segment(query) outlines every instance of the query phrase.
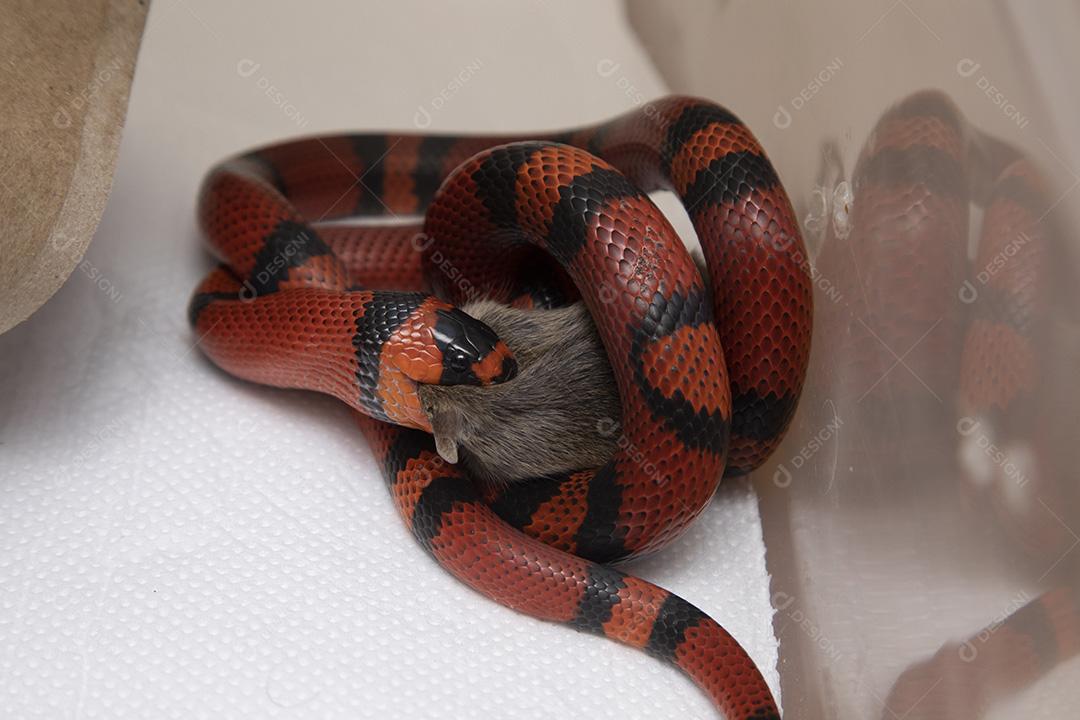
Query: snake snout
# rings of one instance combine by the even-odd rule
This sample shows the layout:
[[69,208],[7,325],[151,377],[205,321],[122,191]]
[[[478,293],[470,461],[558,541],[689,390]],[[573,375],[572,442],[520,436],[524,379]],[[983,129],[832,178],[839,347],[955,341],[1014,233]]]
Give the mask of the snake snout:
[[438,385],[489,385],[504,382],[516,376],[518,367],[512,352],[488,325],[457,308],[436,310],[437,320],[433,334],[436,344],[442,354],[442,370]]

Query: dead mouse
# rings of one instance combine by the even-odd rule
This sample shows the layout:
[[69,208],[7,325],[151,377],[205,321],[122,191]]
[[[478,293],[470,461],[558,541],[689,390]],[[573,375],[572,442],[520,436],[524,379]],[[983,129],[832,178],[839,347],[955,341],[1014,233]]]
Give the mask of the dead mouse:
[[432,423],[438,451],[445,460],[456,464],[459,460],[474,477],[483,482],[501,484],[603,465],[614,453],[621,416],[619,398],[609,361],[588,311],[581,301],[563,308],[524,310],[485,300],[465,304],[462,310],[488,324],[513,351],[520,367],[517,377],[504,383],[487,387],[420,385],[420,400]]
[[[587,309],[582,302],[555,309],[522,310],[485,299],[464,304],[462,310],[488,324],[515,353],[520,373],[511,381],[486,387],[420,385],[420,400],[433,426],[438,452],[447,462],[456,463],[460,460],[473,477],[486,483],[503,484],[604,465],[614,454],[619,436],[621,405],[608,357]],[[689,251],[708,289],[711,285],[704,255],[698,246]]]

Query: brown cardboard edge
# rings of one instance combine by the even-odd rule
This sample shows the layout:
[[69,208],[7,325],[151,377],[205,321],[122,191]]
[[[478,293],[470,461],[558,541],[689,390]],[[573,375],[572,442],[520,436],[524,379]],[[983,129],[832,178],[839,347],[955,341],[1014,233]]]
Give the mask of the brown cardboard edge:
[[[0,333],[5,332],[28,318],[58,291],[82,261],[103,213],[111,188],[133,75],[149,3],[120,0],[104,0],[100,36],[96,45],[86,49],[87,60],[92,62],[87,75],[95,83],[94,92],[85,99],[85,112],[74,120],[82,122],[73,159],[68,165],[50,168],[46,165],[56,158],[47,152],[38,155],[39,167],[31,169],[46,177],[30,189],[41,198],[62,197],[63,201],[51,219],[33,228],[28,237],[0,239],[0,250],[12,249],[9,262],[17,263],[10,271],[18,280],[0,287]],[[69,107],[71,98],[50,88],[53,102],[43,103],[40,124],[44,127],[57,124],[57,108]],[[32,208],[35,197],[7,198]]]

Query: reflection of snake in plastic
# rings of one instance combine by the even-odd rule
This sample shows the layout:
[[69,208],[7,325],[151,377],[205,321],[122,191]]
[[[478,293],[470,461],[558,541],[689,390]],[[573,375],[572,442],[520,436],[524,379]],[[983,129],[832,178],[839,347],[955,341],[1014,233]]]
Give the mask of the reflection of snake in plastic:
[[899,676],[886,700],[886,718],[906,717],[912,720],[937,720],[941,718],[960,720],[980,718],[993,703],[1031,685],[1056,666],[1080,654],[1080,584],[1073,578],[1073,583],[1056,587],[1031,600],[1023,593],[1018,593],[1008,614],[993,621],[960,643],[946,643],[929,659],[912,665]]
[[[819,333],[841,363],[838,375],[866,391],[856,398],[866,422],[856,430],[860,476],[888,498],[885,480],[923,488],[954,462],[959,468],[965,505],[995,520],[1006,545],[1050,564],[1067,553],[1074,538],[1054,514],[1075,500],[1051,473],[1063,436],[1038,409],[1048,393],[1042,364],[1049,353],[1035,351],[1046,338],[1052,233],[1047,209],[1053,205],[1035,168],[1020,152],[970,127],[946,96],[922,91],[897,104],[881,118],[860,157],[855,172],[851,236],[829,235],[819,255],[817,269],[862,308],[862,317],[841,321],[825,312]],[[964,687],[939,690],[938,697],[968,699],[947,712],[930,700],[913,717],[975,717],[992,695],[1032,683],[1046,668],[1080,651],[1080,607],[1075,586],[1065,585],[1034,599],[1024,596],[1001,618],[962,644],[948,643],[933,659],[909,669],[895,685],[886,706],[901,717],[945,678]],[[974,253],[968,253],[970,213],[971,203],[982,210]]]
[[[911,482],[925,482],[930,469],[958,461],[971,503],[987,498],[1013,543],[1041,557],[1061,552],[1071,539],[1061,526],[1050,522],[1037,497],[1053,507],[1060,492],[1046,465],[1047,445],[1058,438],[1036,412],[1036,400],[1042,398],[1040,355],[1033,350],[1046,334],[1049,222],[1042,218],[1050,204],[1035,168],[1015,150],[968,126],[956,107],[940,93],[922,92],[908,98],[883,115],[861,155],[854,174],[853,230],[848,238],[829,235],[818,256],[817,269],[848,299],[861,305],[860,317],[840,320],[842,313],[820,313],[819,333],[838,359],[837,377],[864,392],[856,398],[867,424],[858,429],[866,462],[859,464],[860,477],[881,485],[881,472],[900,473]],[[968,258],[970,202],[983,209],[975,256]]]

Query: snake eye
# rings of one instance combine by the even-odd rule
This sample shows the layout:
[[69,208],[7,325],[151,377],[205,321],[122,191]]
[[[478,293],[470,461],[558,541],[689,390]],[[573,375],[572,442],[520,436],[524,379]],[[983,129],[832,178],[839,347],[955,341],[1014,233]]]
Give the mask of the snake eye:
[[443,357],[442,364],[443,369],[439,385],[484,385],[488,378],[477,376],[476,367],[483,364],[490,356],[494,357],[494,350],[499,341],[496,335],[488,326],[457,308],[436,310],[438,320],[434,329],[434,337]]
[[470,369],[471,364],[468,358],[463,354],[454,353],[448,360],[448,365],[449,369],[456,373],[463,373]]

